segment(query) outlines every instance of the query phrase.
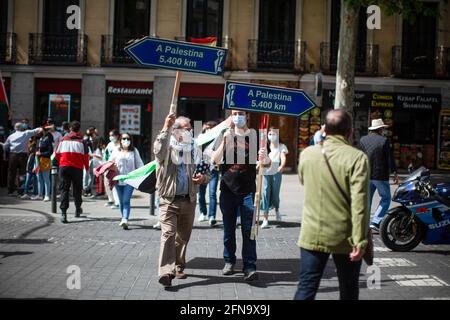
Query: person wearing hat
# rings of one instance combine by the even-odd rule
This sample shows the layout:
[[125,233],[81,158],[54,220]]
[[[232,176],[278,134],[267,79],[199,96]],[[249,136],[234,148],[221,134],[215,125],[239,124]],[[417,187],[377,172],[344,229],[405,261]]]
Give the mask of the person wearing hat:
[[371,123],[371,127],[368,128],[369,132],[368,135],[361,137],[359,145],[360,149],[366,153],[369,159],[370,167],[370,208],[371,208],[373,196],[376,190],[377,190],[381,198],[380,202],[377,208],[370,225],[370,228],[375,231],[379,231],[379,227],[382,220],[389,208],[391,200],[391,196],[389,180],[390,173],[394,174],[393,182],[398,185],[398,180],[397,171],[393,155],[388,140],[384,135],[384,129],[389,126],[384,124],[383,119],[373,119]]

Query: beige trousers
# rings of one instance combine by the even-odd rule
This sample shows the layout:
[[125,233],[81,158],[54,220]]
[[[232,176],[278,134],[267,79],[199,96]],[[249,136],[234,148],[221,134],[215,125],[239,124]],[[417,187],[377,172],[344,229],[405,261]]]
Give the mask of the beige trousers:
[[194,220],[196,203],[191,203],[189,197],[185,199],[175,199],[172,203],[161,196],[159,208],[159,217],[161,225],[161,237],[159,263],[159,277],[168,274],[174,275],[176,271],[183,271],[185,267],[186,263],[185,259],[188,242],[190,238]]

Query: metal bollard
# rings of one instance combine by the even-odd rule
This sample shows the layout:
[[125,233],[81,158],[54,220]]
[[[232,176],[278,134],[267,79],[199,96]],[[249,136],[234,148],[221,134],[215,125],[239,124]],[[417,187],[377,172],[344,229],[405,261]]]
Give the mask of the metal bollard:
[[152,193],[150,196],[150,215],[154,216],[155,214],[155,193]]
[[57,213],[57,181],[58,167],[56,166],[52,166],[51,171],[51,181],[52,185],[51,200],[51,212],[55,214]]

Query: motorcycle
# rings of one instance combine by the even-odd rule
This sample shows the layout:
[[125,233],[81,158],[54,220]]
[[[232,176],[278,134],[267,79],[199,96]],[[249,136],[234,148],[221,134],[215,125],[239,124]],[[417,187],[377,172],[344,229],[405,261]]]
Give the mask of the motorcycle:
[[389,210],[383,220],[380,226],[380,235],[385,246],[394,251],[399,251],[403,252],[412,250],[421,242],[426,245],[437,244],[450,244],[450,178],[445,181],[432,181],[429,170],[424,167],[421,167],[410,174],[405,181],[400,184],[393,196],[392,200],[401,205]]

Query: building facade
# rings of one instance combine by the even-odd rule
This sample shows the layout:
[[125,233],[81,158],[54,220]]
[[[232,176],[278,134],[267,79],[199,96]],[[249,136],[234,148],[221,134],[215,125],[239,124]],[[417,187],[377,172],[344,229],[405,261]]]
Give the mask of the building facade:
[[[166,70],[140,68],[124,53],[123,48],[129,41],[146,35],[188,41],[192,38],[217,37],[217,45],[229,49],[223,78],[190,73],[182,74],[177,114],[187,115],[193,120],[215,120],[226,116],[222,109],[223,87],[226,79],[304,89],[315,100],[318,107],[299,118],[271,117],[271,125],[280,128],[280,138],[289,147],[288,167],[295,170],[298,152],[306,147],[323,120],[324,111],[333,105],[339,31],[339,0],[58,0],[0,0],[0,66],[13,110],[13,121],[28,117],[34,125],[39,125],[50,115],[59,121],[79,119],[84,129],[94,124],[103,135],[113,128],[132,132],[147,161],[151,158],[150,146],[168,111],[175,72]],[[398,164],[403,168],[411,162],[431,167],[450,168],[450,20],[450,3],[426,0],[426,5],[440,13],[437,17],[420,16],[412,26],[399,15],[381,17],[381,30],[367,30],[365,9],[360,14],[360,18],[356,61],[355,140],[365,133],[371,118],[381,117],[392,126],[389,132]],[[81,8],[80,29],[68,30],[66,23],[71,14],[66,11],[72,4]],[[324,73],[322,95],[315,96],[315,74]],[[258,128],[260,115],[256,114],[250,116],[252,125]]]

